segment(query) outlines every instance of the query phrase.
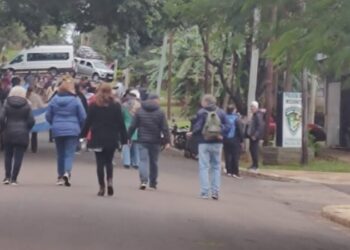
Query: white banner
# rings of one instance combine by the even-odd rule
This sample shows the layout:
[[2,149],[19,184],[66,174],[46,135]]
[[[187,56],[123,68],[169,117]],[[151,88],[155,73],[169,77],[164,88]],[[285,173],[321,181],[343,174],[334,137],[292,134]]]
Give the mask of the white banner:
[[283,100],[283,148],[301,148],[302,144],[302,97],[301,93],[284,93]]

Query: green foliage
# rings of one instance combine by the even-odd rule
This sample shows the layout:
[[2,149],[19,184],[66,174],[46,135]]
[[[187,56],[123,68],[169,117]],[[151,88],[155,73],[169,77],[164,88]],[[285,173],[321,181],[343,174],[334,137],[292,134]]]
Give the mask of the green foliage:
[[44,26],[53,25],[60,28],[65,24],[72,23],[76,24],[77,30],[84,32],[89,32],[98,26],[104,26],[108,28],[108,33],[109,41],[127,33],[138,36],[143,42],[147,43],[150,38],[148,32],[148,28],[159,16],[159,11],[162,0],[67,0],[0,0],[0,23],[5,26],[14,21],[22,24],[25,28],[29,36],[39,36]]
[[302,171],[323,172],[332,172],[345,173],[349,173],[350,169],[349,164],[338,161],[328,161],[320,159],[317,159],[309,164],[309,165],[305,167],[301,167],[299,164],[284,166],[262,166],[263,169],[274,170],[283,170],[298,171]]

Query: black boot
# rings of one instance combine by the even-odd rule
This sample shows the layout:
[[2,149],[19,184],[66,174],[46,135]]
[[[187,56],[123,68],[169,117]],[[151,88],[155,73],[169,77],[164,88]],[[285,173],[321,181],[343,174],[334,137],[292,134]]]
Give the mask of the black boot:
[[113,196],[114,194],[113,182],[112,179],[109,179],[108,182],[108,196]]
[[100,187],[100,189],[97,195],[100,196],[104,196],[105,194],[105,187]]

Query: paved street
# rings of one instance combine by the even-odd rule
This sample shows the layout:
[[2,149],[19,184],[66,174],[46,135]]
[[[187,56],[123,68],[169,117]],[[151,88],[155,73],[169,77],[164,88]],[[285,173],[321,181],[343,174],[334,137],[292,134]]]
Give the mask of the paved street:
[[41,143],[39,153],[35,155],[28,152],[19,181],[21,185],[17,187],[0,186],[0,249],[19,250],[59,250],[63,249],[70,250],[175,250],[182,249],[187,250],[228,249],[251,250],[258,249],[271,250],[275,249],[282,250],[331,250],[350,249],[350,230],[328,221],[320,216],[321,208],[326,205],[337,204],[350,204],[350,196],[340,190],[334,189],[324,185],[299,182],[280,182],[250,178],[238,180],[223,178],[223,188],[219,202],[198,199],[197,162],[163,154],[161,162],[159,191],[138,191],[138,173],[133,170],[116,169],[116,196],[112,198],[100,198],[96,196],[98,188],[95,173],[94,159],[92,154],[86,153],[78,156],[73,174],[73,186],[69,188],[55,186],[56,176],[53,146]]

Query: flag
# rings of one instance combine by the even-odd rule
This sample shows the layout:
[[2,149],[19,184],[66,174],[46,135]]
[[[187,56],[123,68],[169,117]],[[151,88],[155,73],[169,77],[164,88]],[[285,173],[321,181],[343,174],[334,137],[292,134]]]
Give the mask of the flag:
[[45,116],[47,111],[47,108],[42,108],[34,110],[33,111],[33,115],[35,119],[35,125],[32,130],[32,132],[40,133],[41,132],[49,131],[51,126],[50,125],[46,120]]

